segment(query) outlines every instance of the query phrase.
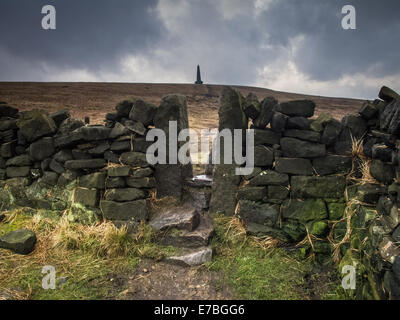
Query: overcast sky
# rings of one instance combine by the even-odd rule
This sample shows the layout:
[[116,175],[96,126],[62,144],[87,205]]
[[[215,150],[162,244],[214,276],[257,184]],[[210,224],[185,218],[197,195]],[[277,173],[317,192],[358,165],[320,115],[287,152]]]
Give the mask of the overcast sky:
[[[141,0],[78,0],[0,0],[0,81],[86,81],[191,83],[195,81],[196,64],[201,64],[204,83],[251,85],[286,91],[332,96],[375,98],[380,87],[384,84],[400,91],[400,0]],[[342,7],[350,3],[356,8],[357,30],[342,30]],[[42,8],[46,3],[56,7],[56,30],[43,30],[41,26]]]

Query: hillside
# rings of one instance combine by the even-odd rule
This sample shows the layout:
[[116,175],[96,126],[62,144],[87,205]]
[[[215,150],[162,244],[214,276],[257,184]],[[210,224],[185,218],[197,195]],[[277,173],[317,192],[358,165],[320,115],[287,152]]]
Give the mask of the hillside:
[[[189,119],[191,128],[214,128],[218,126],[218,97],[223,85],[165,84],[91,83],[18,83],[0,82],[0,101],[4,101],[22,110],[37,108],[44,109],[50,112],[65,108],[69,109],[73,117],[82,119],[86,116],[90,117],[91,123],[102,123],[106,112],[112,112],[118,102],[131,96],[139,96],[158,105],[162,96],[172,93],[185,94],[188,98]],[[250,92],[254,93],[261,99],[267,96],[273,96],[279,101],[302,99],[313,99],[317,105],[317,114],[324,112],[329,112],[339,119],[345,114],[356,112],[364,101],[354,99],[313,96],[282,92],[262,88],[238,86],[232,86],[246,95]]]

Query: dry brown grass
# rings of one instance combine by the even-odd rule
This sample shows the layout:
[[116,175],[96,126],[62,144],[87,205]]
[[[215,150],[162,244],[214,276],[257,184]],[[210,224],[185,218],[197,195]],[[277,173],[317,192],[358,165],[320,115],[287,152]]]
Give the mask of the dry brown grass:
[[[217,85],[167,84],[93,83],[10,83],[2,82],[0,86],[0,99],[22,110],[41,109],[51,112],[65,108],[69,109],[73,117],[81,119],[88,115],[92,124],[102,124],[107,112],[112,112],[117,103],[132,96],[140,97],[158,106],[163,95],[174,93],[187,95],[188,103],[189,123],[191,128],[197,129],[218,127],[218,98],[223,86]],[[283,101],[302,99],[313,99],[317,105],[316,116],[323,112],[330,112],[336,119],[340,119],[345,115],[360,109],[364,101],[351,99],[322,97],[275,91],[262,88],[239,86],[232,86],[246,96],[252,92],[262,99],[267,96],[273,96],[279,101]]]

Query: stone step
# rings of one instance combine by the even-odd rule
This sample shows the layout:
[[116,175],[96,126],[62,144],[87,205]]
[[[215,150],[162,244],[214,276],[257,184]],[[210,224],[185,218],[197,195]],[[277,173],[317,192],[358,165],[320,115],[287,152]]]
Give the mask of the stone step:
[[202,265],[212,260],[212,249],[208,247],[203,247],[192,250],[185,249],[180,251],[178,255],[165,258],[165,261],[169,263],[187,267],[188,266],[197,266]]
[[197,228],[192,231],[172,229],[168,230],[164,233],[161,233],[158,238],[158,242],[163,245],[169,245],[177,247],[189,248],[193,248],[207,246],[214,232],[214,228],[211,219],[206,212],[202,215],[200,215],[200,222]]
[[197,188],[204,188],[208,187],[211,188],[213,180],[211,176],[203,175],[199,175],[185,181],[185,183],[186,185],[190,187]]
[[165,211],[161,211],[157,212],[150,222],[150,226],[156,231],[167,231],[173,229],[183,230],[189,232],[193,231],[199,224],[200,220],[200,215],[197,210],[188,204],[182,205],[184,206],[170,208]]

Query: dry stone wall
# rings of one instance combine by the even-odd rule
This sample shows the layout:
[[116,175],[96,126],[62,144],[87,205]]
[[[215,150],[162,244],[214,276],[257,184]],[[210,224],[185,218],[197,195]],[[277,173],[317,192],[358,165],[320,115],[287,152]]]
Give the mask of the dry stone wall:
[[315,255],[319,262],[333,258],[339,265],[339,272],[344,265],[356,266],[358,288],[351,293],[352,297],[372,299],[400,298],[399,216],[398,203],[400,199],[398,175],[399,169],[400,97],[388,87],[382,87],[378,100],[365,102],[358,114],[346,115],[340,122],[327,113],[313,119],[316,104],[311,100],[292,101],[280,103],[270,96],[260,102],[252,93],[245,97],[230,88],[225,88],[220,99],[220,129],[254,129],[255,148],[254,153],[255,168],[252,175],[241,177],[235,175],[235,165],[215,165],[213,172],[213,191],[211,201],[211,211],[232,215],[237,214],[243,221],[249,234],[259,236],[269,236],[280,239],[284,243],[300,244],[299,249],[306,255]]
[[159,196],[173,195],[181,198],[183,187],[183,180],[191,176],[191,167],[183,169],[179,166],[161,167],[154,167],[148,164],[145,153],[151,142],[146,141],[145,136],[149,129],[155,126],[165,130],[165,120],[176,120],[181,128],[187,128],[188,124],[186,97],[179,95],[170,95],[163,98],[160,108],[140,99],[136,99],[123,101],[116,106],[115,111],[106,115],[105,125],[85,125],[82,121],[71,118],[69,112],[65,110],[50,114],[40,110],[21,112],[5,103],[0,103],[0,183],[3,190],[8,190],[2,195],[1,206],[3,210],[16,206],[31,207],[52,210],[68,210],[68,216],[71,221],[90,223],[103,218],[113,221],[117,225],[126,224],[134,227],[139,221],[147,221],[149,217],[149,200],[159,189]]

